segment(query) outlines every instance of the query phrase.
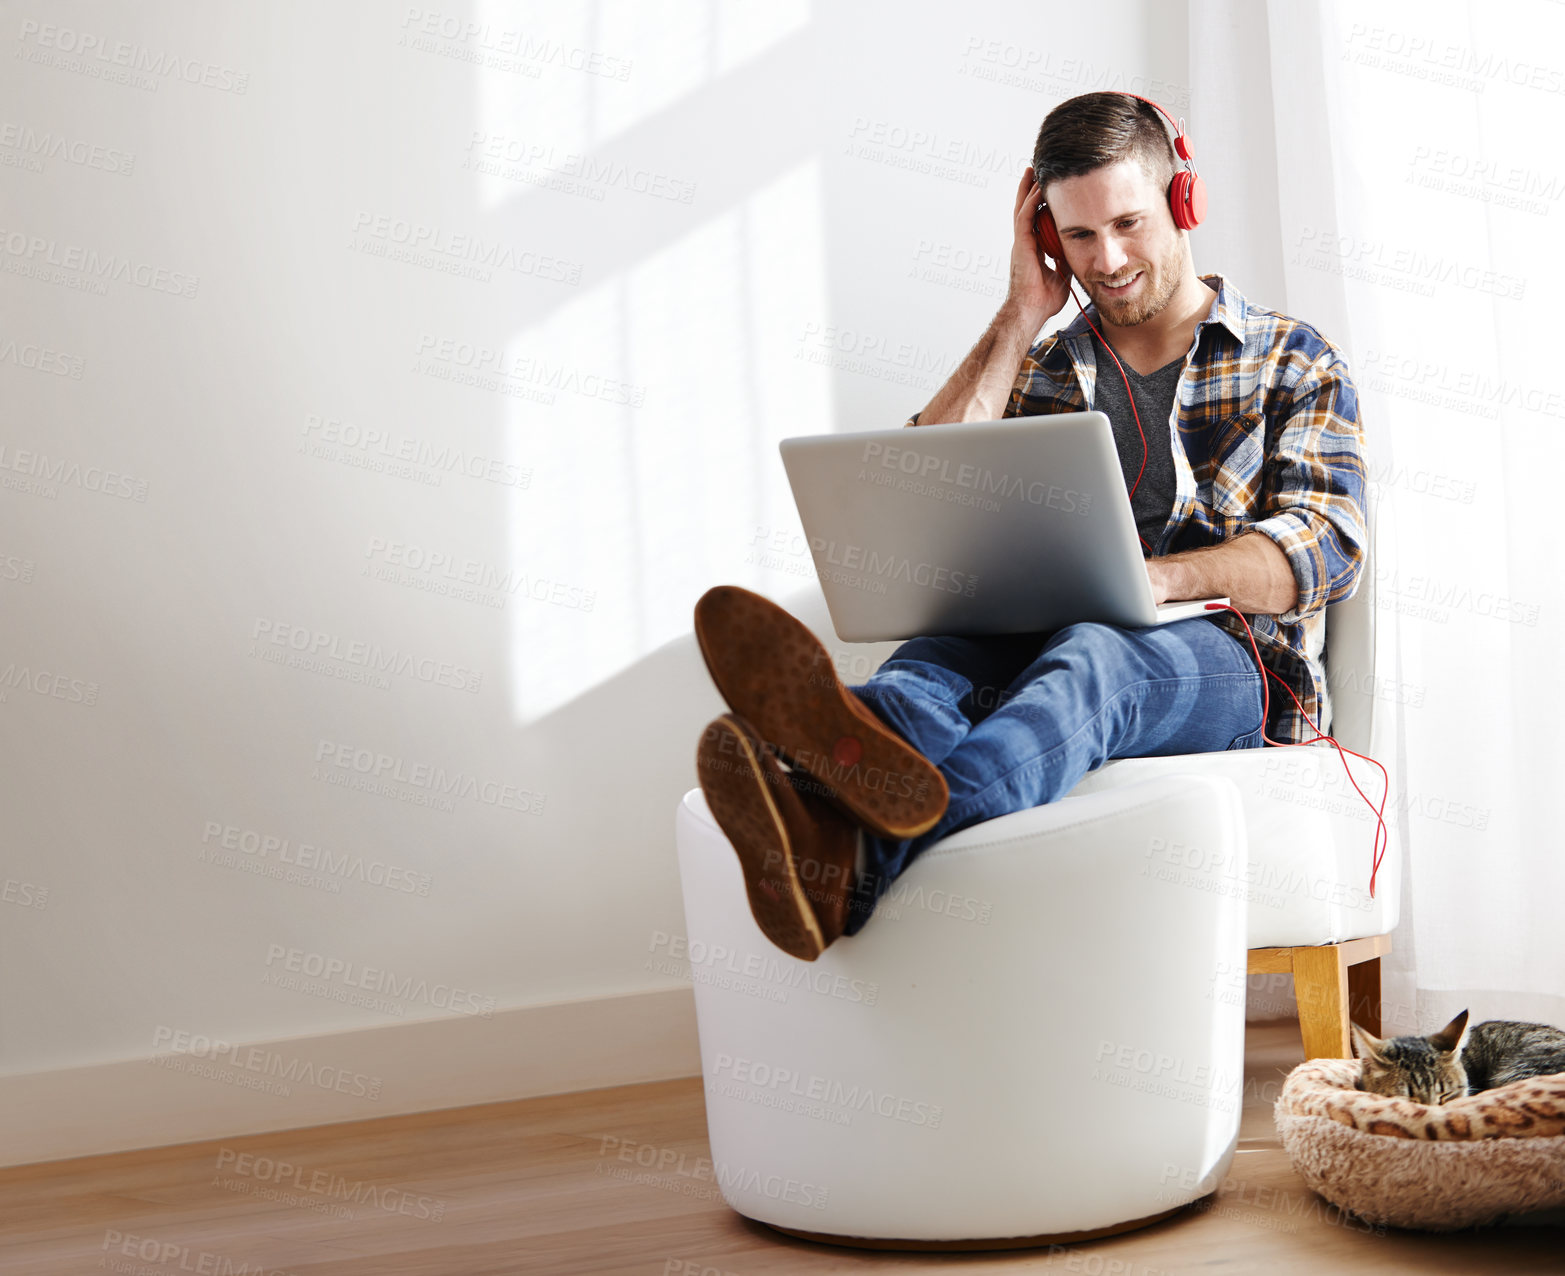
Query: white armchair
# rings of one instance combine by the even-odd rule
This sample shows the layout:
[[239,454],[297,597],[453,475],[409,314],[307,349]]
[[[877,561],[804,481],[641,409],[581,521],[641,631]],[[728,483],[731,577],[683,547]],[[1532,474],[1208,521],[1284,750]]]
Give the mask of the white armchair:
[[[1379,958],[1398,919],[1400,868],[1395,845],[1388,846],[1372,900],[1368,893],[1374,819],[1345,780],[1336,750],[1322,746],[1109,761],[1058,802],[985,822],[933,844],[896,880],[862,933],[838,940],[811,965],[786,957],[763,937],[750,917],[737,861],[696,787],[684,795],[675,826],[715,1168],[727,1202],[740,1213],[797,1234],[864,1246],[967,1249],[1084,1239],[1147,1224],[1214,1189],[1232,1155],[1238,1129],[1246,971],[1292,973],[1307,1057],[1350,1057],[1347,1016],[1379,1032]],[[1353,599],[1328,609],[1326,660],[1337,736],[1346,747],[1373,753],[1383,638],[1371,565]],[[836,639],[818,584],[780,601],[822,638],[847,683],[862,682],[898,644],[845,645]],[[1382,503],[1370,497],[1370,562],[1388,546]],[[1361,787],[1378,800],[1379,774],[1356,762]]]

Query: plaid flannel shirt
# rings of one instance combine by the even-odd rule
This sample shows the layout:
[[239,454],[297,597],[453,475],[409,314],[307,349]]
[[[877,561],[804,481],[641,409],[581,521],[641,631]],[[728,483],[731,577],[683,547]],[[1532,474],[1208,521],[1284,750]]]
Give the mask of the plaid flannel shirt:
[[[1198,323],[1169,420],[1177,491],[1169,519],[1152,552],[1159,556],[1218,544],[1244,532],[1267,534],[1285,552],[1297,585],[1296,605],[1281,615],[1247,615],[1264,664],[1287,682],[1321,730],[1330,731],[1330,711],[1324,667],[1325,606],[1352,596],[1364,563],[1366,469],[1356,393],[1343,352],[1305,322],[1251,304],[1218,274],[1201,277],[1218,295],[1209,313]],[[1003,415],[1009,417],[1091,409],[1097,371],[1090,330],[1080,313],[1070,325],[1036,342],[1024,358]],[[1270,738],[1298,743],[1314,735],[1286,695],[1273,683],[1267,727]],[[1232,613],[1218,612],[1212,618],[1246,644],[1243,628]]]

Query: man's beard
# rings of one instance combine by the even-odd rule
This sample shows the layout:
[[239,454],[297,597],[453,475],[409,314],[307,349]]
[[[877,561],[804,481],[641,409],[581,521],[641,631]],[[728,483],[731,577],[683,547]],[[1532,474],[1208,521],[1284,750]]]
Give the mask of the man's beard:
[[1111,294],[1094,293],[1093,299],[1104,318],[1116,326],[1127,327],[1139,325],[1156,316],[1168,305],[1179,285],[1183,264],[1182,244],[1176,239],[1169,253],[1162,262],[1155,281],[1148,271],[1148,278],[1138,285],[1133,296],[1120,301]]

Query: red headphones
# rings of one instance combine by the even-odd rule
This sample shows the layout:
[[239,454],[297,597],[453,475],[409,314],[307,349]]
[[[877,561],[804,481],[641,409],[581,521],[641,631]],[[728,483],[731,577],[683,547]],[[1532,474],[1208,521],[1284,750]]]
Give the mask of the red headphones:
[[[1193,152],[1182,125],[1155,101],[1133,94],[1124,94],[1150,104],[1175,126],[1174,150],[1185,163],[1185,168],[1174,174],[1167,192],[1171,212],[1176,227],[1183,230],[1193,229],[1203,221],[1207,207],[1207,197],[1203,179],[1197,174],[1192,158]],[[1038,228],[1044,251],[1057,263],[1064,263],[1063,247],[1052,214],[1046,206],[1041,207]]]

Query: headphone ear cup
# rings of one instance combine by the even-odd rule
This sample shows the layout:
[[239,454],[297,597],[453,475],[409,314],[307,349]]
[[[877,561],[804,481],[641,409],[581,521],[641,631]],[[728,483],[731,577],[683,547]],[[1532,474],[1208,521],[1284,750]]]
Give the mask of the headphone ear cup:
[[1207,194],[1204,180],[1198,175],[1192,175],[1187,196],[1189,227],[1193,229],[1203,223],[1207,210]]
[[1040,212],[1037,226],[1044,252],[1059,265],[1065,264],[1062,246],[1051,211],[1045,206]]
[[1186,169],[1174,174],[1169,190],[1169,201],[1174,222],[1179,229],[1190,230],[1200,225],[1206,214],[1207,198],[1204,180]]

